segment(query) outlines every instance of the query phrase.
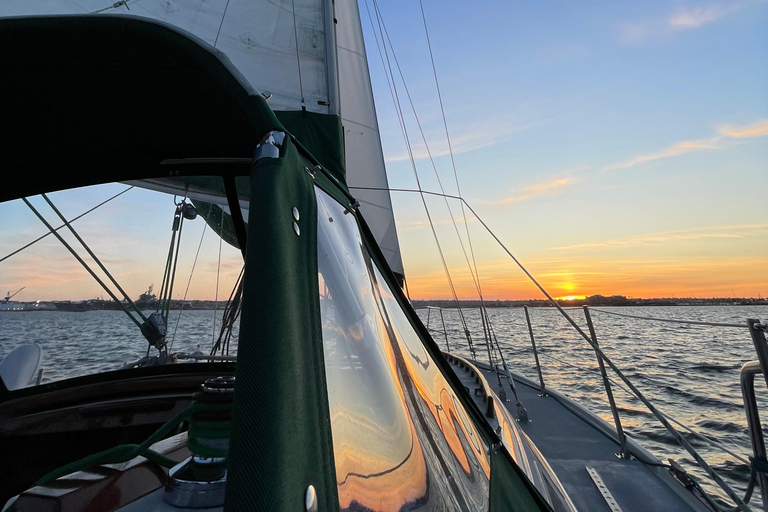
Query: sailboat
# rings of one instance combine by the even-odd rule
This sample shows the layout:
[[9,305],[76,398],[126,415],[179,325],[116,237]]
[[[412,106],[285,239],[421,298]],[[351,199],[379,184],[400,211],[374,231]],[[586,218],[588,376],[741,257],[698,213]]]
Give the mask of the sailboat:
[[[10,15],[48,14],[0,18],[0,109],[6,128],[1,144],[4,179],[0,202],[115,181],[184,198],[178,211],[190,203],[220,237],[240,250],[244,263],[238,356],[210,357],[179,365],[167,350],[165,318],[147,317],[140,327],[154,358],[122,369],[10,390],[0,385],[0,478],[5,510],[156,510],[302,510],[309,511],[502,510],[528,511],[623,510],[715,510],[700,492],[606,422],[551,389],[547,400],[535,400],[544,389],[501,368],[441,352],[402,291],[404,274],[389,194],[356,0],[319,1],[199,2],[141,0],[112,2],[8,3]],[[525,428],[520,398],[536,413],[542,429]]]

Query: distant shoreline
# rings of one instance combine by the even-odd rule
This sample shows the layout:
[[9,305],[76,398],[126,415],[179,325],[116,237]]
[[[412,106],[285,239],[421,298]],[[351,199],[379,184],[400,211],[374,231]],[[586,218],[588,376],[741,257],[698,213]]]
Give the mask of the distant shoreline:
[[[556,301],[561,307],[580,307],[585,305],[601,307],[662,306],[734,306],[757,305],[768,305],[768,299],[760,298],[655,298],[648,299],[630,298],[622,296],[612,296],[608,297],[596,295],[581,299],[565,300],[561,299]],[[453,300],[443,299],[436,300],[412,300],[413,308],[433,307],[448,308],[478,308],[482,305],[480,300],[461,300],[457,302]],[[529,299],[527,300],[485,300],[482,304],[488,308],[539,307],[554,307],[547,299]]]
[[[585,305],[600,307],[665,306],[731,306],[768,305],[768,299],[760,298],[656,298],[646,299],[595,295],[580,299],[567,300],[561,299],[555,301],[562,307],[581,307]],[[122,306],[111,300],[91,299],[80,301],[58,301],[12,302],[7,304],[29,305],[23,311],[63,311],[76,312],[98,310],[121,310]],[[478,308],[482,305],[480,300],[461,300],[457,301],[445,299],[429,299],[425,300],[412,300],[413,308],[439,307],[447,309],[454,308]],[[529,299],[525,300],[484,300],[483,305],[488,308],[543,307],[553,307],[549,301],[544,299]],[[195,300],[179,301],[173,300],[170,305],[171,310],[204,310],[225,309],[227,301]],[[136,304],[144,311],[153,311],[157,309],[156,302]],[[123,306],[129,306],[124,301]],[[5,310],[0,306],[0,312]]]

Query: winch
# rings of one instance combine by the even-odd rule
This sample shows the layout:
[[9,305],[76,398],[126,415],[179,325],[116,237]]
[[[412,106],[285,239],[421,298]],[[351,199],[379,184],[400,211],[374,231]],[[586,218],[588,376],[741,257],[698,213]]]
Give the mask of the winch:
[[235,383],[235,377],[218,377],[214,379],[208,379],[194,395],[196,409],[189,419],[189,428],[187,446],[193,455],[171,469],[163,498],[168,504],[178,507],[201,509],[222,506],[224,502],[227,472],[227,464]]

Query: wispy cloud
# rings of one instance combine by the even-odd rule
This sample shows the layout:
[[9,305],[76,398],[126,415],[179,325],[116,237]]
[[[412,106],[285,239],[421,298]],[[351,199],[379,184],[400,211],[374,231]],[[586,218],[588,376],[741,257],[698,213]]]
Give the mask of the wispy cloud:
[[717,20],[729,14],[740,10],[744,7],[745,3],[731,3],[727,5],[714,4],[681,9],[677,11],[669,18],[668,23],[671,27],[696,28]]
[[[500,121],[486,120],[481,124],[464,125],[461,132],[451,134],[451,147],[454,154],[460,154],[495,145],[507,139],[511,134],[529,129],[539,123],[515,124],[508,121]],[[444,156],[450,153],[445,137],[442,126],[432,132],[425,133],[429,147],[429,152],[424,145],[418,130],[414,130],[409,127],[409,135],[414,160],[428,159],[430,155],[434,158]],[[410,156],[406,150],[399,153],[385,155],[386,162],[390,163],[409,160]]]
[[660,151],[636,156],[624,161],[606,166],[602,170],[609,171],[631,168],[639,165],[654,161],[678,156],[692,152],[704,150],[713,150],[722,149],[739,139],[754,138],[768,135],[768,120],[761,120],[752,124],[739,127],[725,126],[718,129],[717,134],[707,139],[680,141]]
[[723,136],[733,138],[748,138],[764,136],[768,135],[768,119],[764,120],[761,120],[749,125],[741,127],[737,127],[725,126],[720,128],[720,134]]
[[623,23],[620,28],[621,41],[628,44],[637,44],[668,39],[681,31],[695,29],[719,20],[753,5],[764,2],[766,0],[748,0],[744,1],[716,2],[703,5],[699,5],[679,8],[667,16],[637,20]]
[[710,226],[643,234],[597,242],[554,247],[549,249],[559,251],[591,248],[626,247],[682,240],[693,240],[711,238],[718,238],[722,239],[729,238],[734,239],[750,237],[756,234],[768,231],[768,223],[749,224],[718,226]]
[[[417,220],[409,222],[397,222],[397,231],[401,232],[418,230],[426,228],[430,225],[428,221]],[[432,223],[435,226],[453,224],[462,227],[464,220],[464,216],[454,215],[452,220],[450,217],[446,218],[434,219]],[[467,215],[466,220],[468,222],[473,222],[477,219],[471,215]]]
[[515,191],[509,196],[496,200],[480,201],[489,204],[506,204],[524,201],[530,199],[541,196],[559,193],[571,186],[576,181],[572,178],[557,178],[527,186]]

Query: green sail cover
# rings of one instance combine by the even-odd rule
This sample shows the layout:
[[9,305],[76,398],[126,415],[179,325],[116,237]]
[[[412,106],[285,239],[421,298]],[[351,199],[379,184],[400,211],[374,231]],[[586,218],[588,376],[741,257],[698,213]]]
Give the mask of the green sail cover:
[[[296,111],[276,111],[274,113],[283,126],[285,131],[304,147],[308,153],[314,156],[321,165],[341,183],[345,183],[343,141],[341,119],[335,115]],[[199,213],[208,224],[225,242],[234,247],[239,247],[231,216],[222,210],[218,205],[199,200],[192,201]],[[186,184],[199,186],[218,193],[223,196],[224,191],[221,179],[217,177],[180,177],[175,179]],[[238,183],[237,190],[239,198],[246,200],[250,199],[250,190]]]
[[[256,163],[251,174],[251,201],[266,218],[264,222],[249,222],[239,347],[236,376],[237,380],[231,449],[230,468],[225,507],[227,511],[303,511],[305,491],[311,485],[316,491],[320,510],[338,510],[323,359],[317,274],[316,208],[313,179],[303,169],[312,163],[300,155],[295,145],[288,141],[280,159],[265,158]],[[301,214],[297,222],[299,236],[293,228],[293,207]]]

